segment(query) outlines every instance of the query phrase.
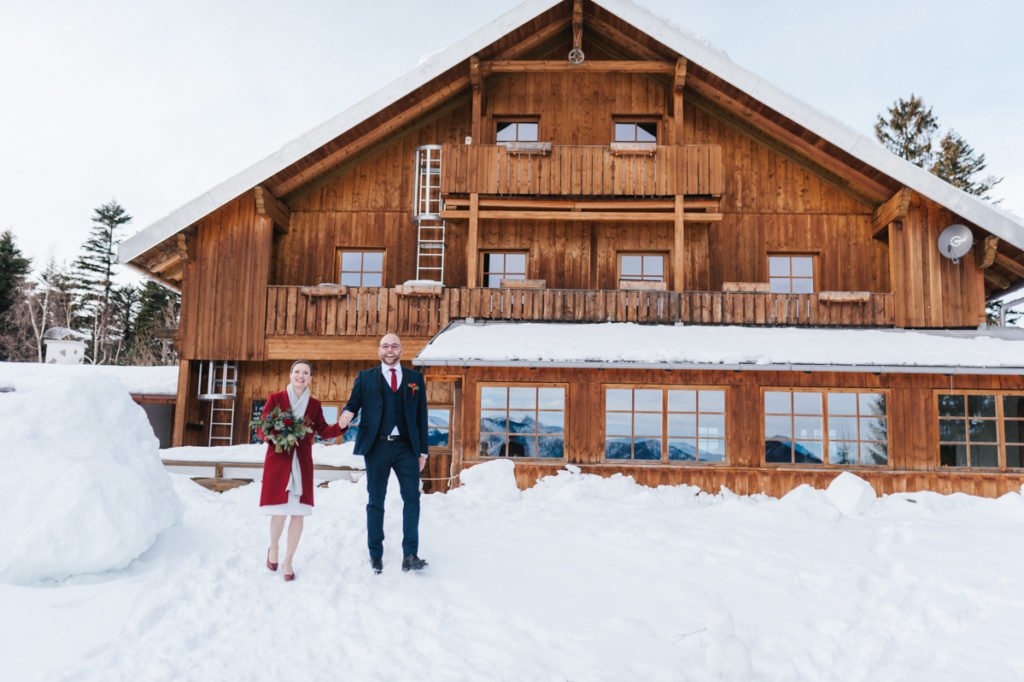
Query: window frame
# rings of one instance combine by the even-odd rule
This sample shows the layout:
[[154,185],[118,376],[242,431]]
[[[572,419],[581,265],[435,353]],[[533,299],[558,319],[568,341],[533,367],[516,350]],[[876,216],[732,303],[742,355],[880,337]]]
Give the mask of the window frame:
[[[475,426],[476,442],[475,447],[477,460],[505,460],[529,462],[569,462],[568,447],[570,428],[570,384],[566,382],[517,382],[483,381],[476,384],[476,413]],[[546,457],[534,457],[503,455],[492,455],[484,454],[481,450],[480,444],[482,433],[492,433],[481,431],[480,425],[483,409],[481,405],[483,389],[488,387],[513,388],[563,388],[564,396],[562,413],[563,417],[562,448],[563,454],[562,458]],[[506,444],[510,433],[508,429],[508,421],[506,417]],[[506,416],[510,408],[506,405]],[[531,434],[539,438],[540,433]]]
[[[360,277],[360,283],[357,288],[383,288],[387,286],[387,249],[384,247],[344,247],[340,246],[336,247],[335,266],[335,278],[338,283],[342,285],[342,277],[343,273],[342,269],[343,257],[344,253],[359,253],[361,257],[361,261],[359,273]],[[362,283],[366,273],[376,273],[376,270],[367,270],[363,269],[364,257],[368,253],[377,253],[381,254],[381,283],[379,287],[373,287]],[[344,285],[347,286],[356,286],[354,285]]]
[[[670,259],[667,251],[616,250],[616,282],[628,281],[637,282],[661,282],[670,287],[668,268]],[[631,256],[650,257],[657,256],[662,258],[662,278],[659,280],[647,279],[633,279],[625,280],[622,273],[622,258],[626,256]],[[643,272],[643,261],[641,261],[641,272]]]
[[[1004,396],[1018,396],[1024,399],[1024,390],[988,389],[946,389],[933,389],[934,443],[936,447],[936,464],[941,471],[976,472],[980,471],[991,472],[1024,473],[1024,467],[1011,467],[1007,465],[1006,454],[1007,441],[1005,428],[1007,419],[1005,415]],[[955,395],[967,397],[973,395],[993,395],[996,399],[996,416],[992,418],[980,418],[996,422],[997,456],[998,463],[996,467],[944,465],[941,462],[941,444],[958,444],[959,442],[941,440],[941,420],[953,418],[939,416],[939,400],[941,395]],[[970,446],[970,429],[966,427],[964,444]],[[967,408],[965,404],[965,414],[961,420],[969,423],[970,417],[966,414]],[[1012,421],[1020,421],[1024,424],[1024,419],[1011,418]],[[970,453],[968,449],[968,461],[970,461]],[[1023,441],[1019,446],[1024,447]]]
[[[428,449],[431,454],[452,454],[454,449],[453,442],[453,435],[454,405],[449,403],[428,403],[428,416],[431,409],[435,410],[442,409],[447,410],[449,414],[448,427],[447,431],[448,435],[448,446],[428,446]],[[428,432],[430,427],[428,422]]]
[[[706,467],[719,467],[730,466],[730,442],[729,421],[730,387],[720,385],[644,384],[612,382],[600,384],[601,393],[602,445],[601,463],[616,465]],[[627,459],[608,459],[607,454],[607,413],[607,389],[652,390],[660,390],[662,394],[661,423],[661,460],[639,460],[634,457]],[[681,412],[671,412],[668,408],[668,391],[719,391],[723,393],[723,412],[705,412],[708,415],[722,415],[724,423],[722,439],[715,438],[710,440],[721,440],[723,444],[723,461],[696,460],[692,461],[669,459],[669,443],[668,423],[670,414],[692,414]],[[699,419],[700,411],[696,411],[698,435],[693,438],[697,442],[698,456],[700,451]],[[635,427],[631,427],[631,441],[635,440]],[[635,415],[637,410],[633,409],[628,414]],[[616,413],[626,413],[621,410]],[[651,414],[649,411],[641,414]]]
[[[662,117],[656,115],[644,114],[637,115],[623,114],[612,115],[611,138],[612,144],[639,145],[647,145],[655,147],[662,143],[663,125]],[[631,124],[638,127],[641,124],[654,124],[655,128],[655,141],[640,141],[635,139],[635,132],[633,140],[619,140],[617,137],[617,126]]]
[[[766,266],[767,280],[769,284],[769,293],[785,295],[813,295],[821,291],[819,277],[819,251],[804,251],[785,249],[774,251],[767,251]],[[789,281],[791,291],[793,279],[808,279],[804,277],[793,277],[792,258],[806,257],[811,259],[812,270],[811,281],[811,291],[803,294],[796,294],[792,292],[779,292],[771,290],[771,284],[773,277],[771,273],[771,260],[776,257],[784,257],[789,258],[789,275],[785,277],[777,277],[773,279],[785,279]]]
[[[493,126],[492,131],[494,144],[502,146],[511,144],[528,143],[538,142],[542,140],[541,136],[540,115],[525,114],[521,115],[513,114],[508,115],[493,116]],[[498,141],[498,126],[501,124],[516,124],[517,140]],[[518,139],[518,125],[523,124],[535,124],[537,127],[537,136],[536,140],[522,140]]]
[[[314,434],[314,443],[318,443],[328,445],[337,445],[345,442],[345,433],[333,439],[322,439],[316,434]],[[344,401],[332,400],[321,400],[321,408],[332,407],[336,407],[338,410],[338,414],[340,415],[346,403]],[[331,424],[330,419],[326,423]]]
[[[480,288],[502,288],[499,281],[499,286],[495,287],[490,287],[488,283],[487,257],[491,255],[524,255],[524,261],[523,280],[529,279],[530,255],[529,250],[523,249],[489,249],[485,250],[481,250],[479,256]],[[502,279],[505,279],[508,271],[504,269]]]
[[[891,407],[892,392],[891,388],[855,387],[801,387],[779,386],[760,386],[760,425],[761,463],[762,467],[812,467],[816,469],[853,469],[867,471],[891,470],[895,469],[891,449]],[[765,396],[766,392],[808,393],[819,393],[822,397],[822,441],[823,462],[819,464],[807,462],[770,462],[766,460],[765,445],[767,441]],[[866,393],[885,394],[886,410],[885,417],[887,433],[886,446],[886,455],[887,459],[885,464],[864,464],[860,462],[859,449],[861,443],[880,442],[876,441],[858,439],[854,441],[834,439],[838,442],[856,442],[858,446],[858,462],[854,464],[835,464],[830,462],[829,445],[829,414],[827,397],[829,393],[851,393],[856,395]],[[789,413],[792,428],[796,431],[794,421],[797,416],[817,416],[794,412]],[[791,436],[791,461],[797,439],[795,432]],[[858,401],[858,413],[855,418],[861,419]],[[836,415],[847,419],[851,415]],[[776,413],[771,414],[781,416]]]

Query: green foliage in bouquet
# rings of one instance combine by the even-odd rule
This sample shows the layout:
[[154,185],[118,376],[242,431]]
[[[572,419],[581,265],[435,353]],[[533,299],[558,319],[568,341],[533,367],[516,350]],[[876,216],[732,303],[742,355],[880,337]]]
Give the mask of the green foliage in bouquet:
[[290,410],[284,410],[276,407],[264,417],[252,420],[249,428],[259,428],[262,432],[265,440],[273,444],[276,452],[290,452],[312,429],[301,420],[296,418]]

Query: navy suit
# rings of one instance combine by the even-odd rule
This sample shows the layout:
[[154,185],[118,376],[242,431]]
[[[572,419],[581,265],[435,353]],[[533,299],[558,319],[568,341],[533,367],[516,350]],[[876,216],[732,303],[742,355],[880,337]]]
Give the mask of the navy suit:
[[[358,374],[349,400],[344,409],[355,414],[361,413],[354,453],[365,457],[368,498],[367,510],[367,536],[370,559],[381,559],[383,552],[384,504],[390,472],[395,470],[403,501],[403,556],[418,555],[419,487],[419,455],[428,453],[426,388],[422,373],[402,365],[402,379],[397,392],[392,393],[379,365]],[[398,440],[386,440],[396,426],[399,432]]]

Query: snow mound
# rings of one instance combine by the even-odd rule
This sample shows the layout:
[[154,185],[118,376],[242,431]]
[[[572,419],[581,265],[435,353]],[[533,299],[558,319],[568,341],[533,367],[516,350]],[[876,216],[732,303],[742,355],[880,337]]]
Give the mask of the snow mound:
[[752,678],[752,663],[748,648],[735,634],[732,614],[716,601],[708,606],[705,613],[705,627],[710,639],[705,654],[705,661],[707,668],[713,679],[730,680],[747,680]]
[[514,471],[514,462],[507,460],[495,460],[470,467],[461,471],[460,478],[462,485],[458,490],[464,491],[461,495],[468,495],[473,498],[485,498],[492,501],[515,501],[521,499],[521,492],[516,483]]
[[876,499],[876,494],[870,483],[850,472],[843,472],[832,481],[825,492],[828,498],[844,515],[851,516],[863,514],[872,507]]
[[18,391],[0,394],[0,430],[4,435],[4,446],[0,451],[0,479],[5,485],[4,513],[0,517],[0,582],[25,584],[124,567],[150,547],[160,532],[182,520],[182,505],[158,456],[158,442],[141,407],[134,403],[116,378],[96,376],[87,379],[66,377],[19,381]]

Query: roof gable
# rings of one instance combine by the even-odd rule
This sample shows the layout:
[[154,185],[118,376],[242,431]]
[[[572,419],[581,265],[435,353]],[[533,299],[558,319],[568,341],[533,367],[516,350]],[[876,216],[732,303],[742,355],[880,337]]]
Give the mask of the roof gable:
[[[454,70],[474,55],[492,46],[514,32],[531,33],[531,21],[556,25],[566,19],[556,16],[561,5],[564,15],[566,0],[529,0],[423,63],[385,87],[289,143],[266,158],[216,186],[123,242],[119,250],[120,260],[126,263],[252,188],[273,179],[284,188],[296,189],[301,182],[331,167],[332,156],[345,146],[344,137],[427,84],[444,85],[438,96],[450,95],[464,85]],[[732,61],[725,54],[692,35],[627,0],[598,0],[593,4],[629,26],[689,60],[698,67],[782,118],[824,140],[837,154],[913,190],[1015,246],[1024,250],[1024,224],[1020,219],[954,187],[926,171],[894,155],[872,139],[793,98]],[[286,171],[300,180],[298,185],[284,176]]]

